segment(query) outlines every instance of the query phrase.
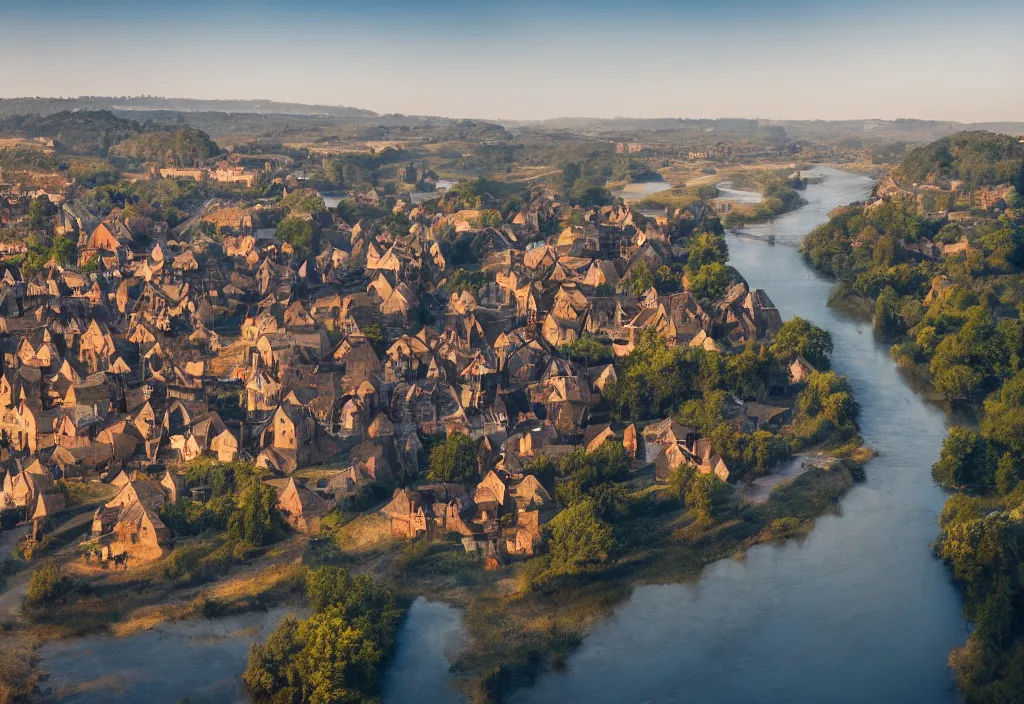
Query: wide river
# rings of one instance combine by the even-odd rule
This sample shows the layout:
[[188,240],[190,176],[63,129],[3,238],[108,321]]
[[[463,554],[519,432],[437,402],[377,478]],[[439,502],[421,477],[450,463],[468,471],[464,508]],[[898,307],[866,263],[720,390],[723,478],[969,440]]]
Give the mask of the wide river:
[[[524,704],[557,702],[831,703],[956,702],[958,698],[945,658],[968,635],[958,596],[945,570],[930,550],[945,495],[929,477],[947,428],[947,414],[915,393],[896,370],[884,345],[874,342],[870,325],[838,314],[826,306],[831,283],[808,268],[796,246],[834,207],[865,198],[873,182],[869,178],[833,169],[816,169],[809,175],[826,177],[803,194],[809,204],[768,224],[746,227],[748,231],[776,237],[777,244],[729,236],[730,260],[754,288],[764,288],[786,319],[797,314],[831,331],[835,343],[834,368],[849,377],[862,407],[861,428],[867,443],[880,453],[866,468],[867,481],[854,487],[840,502],[838,515],[821,517],[806,540],[754,547],[743,560],[724,560],[709,566],[695,583],[640,587],[585,639],[564,672],[545,674],[533,688],[514,693],[512,701]],[[421,679],[420,686],[394,686],[404,675],[392,668],[384,701],[397,703],[413,692],[420,703],[455,701],[442,673]],[[416,633],[437,626],[435,610],[424,609],[422,620],[415,607],[400,635],[434,663],[438,655]]]

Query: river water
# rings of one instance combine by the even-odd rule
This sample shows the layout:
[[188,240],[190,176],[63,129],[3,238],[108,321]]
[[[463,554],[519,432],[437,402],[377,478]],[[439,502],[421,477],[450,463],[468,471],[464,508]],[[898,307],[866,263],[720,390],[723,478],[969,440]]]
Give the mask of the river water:
[[626,201],[639,201],[644,199],[653,194],[672,188],[670,183],[663,181],[648,181],[646,182],[634,182],[628,183],[618,189],[611,191],[611,195],[616,198],[621,198]]
[[[874,341],[870,325],[834,312],[825,305],[832,284],[807,267],[795,246],[835,207],[865,198],[873,182],[867,177],[831,169],[816,169],[809,174],[826,178],[803,193],[808,205],[768,223],[747,228],[758,235],[775,235],[777,244],[729,236],[731,262],[754,287],[764,288],[786,318],[797,314],[831,331],[835,343],[834,368],[849,377],[863,409],[861,423],[864,438],[880,455],[866,467],[867,481],[854,487],[840,502],[838,515],[822,516],[806,540],[753,547],[744,559],[717,561],[694,583],[639,587],[607,620],[598,625],[569,660],[566,672],[544,674],[533,688],[515,693],[510,699],[521,704],[568,702],[636,703],[685,702],[742,704],[956,702],[958,698],[945,660],[950,649],[962,643],[967,634],[958,596],[943,567],[930,551],[945,494],[931,481],[930,466],[936,459],[947,428],[947,414],[912,391],[890,360],[886,347]],[[424,643],[422,656],[436,659],[437,650],[416,635],[434,620],[412,614],[401,635]],[[417,698],[418,702],[452,702],[454,693],[445,688],[424,687]]]
[[295,613],[301,618],[309,615],[306,609],[279,607],[263,612],[251,612],[219,619],[192,620],[163,624],[152,630],[122,638],[100,635],[50,642],[40,650],[40,666],[51,674],[43,686],[43,701],[65,704],[107,704],[114,701],[150,704],[171,704],[187,700],[193,704],[243,704],[248,701],[240,680],[247,663],[250,643],[264,641],[285,615]]

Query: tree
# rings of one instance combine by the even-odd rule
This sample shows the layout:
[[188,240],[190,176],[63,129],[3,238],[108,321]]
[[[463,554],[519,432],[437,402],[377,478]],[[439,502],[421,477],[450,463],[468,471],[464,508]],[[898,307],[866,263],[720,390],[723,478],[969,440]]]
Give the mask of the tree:
[[311,251],[314,231],[312,219],[290,216],[283,219],[276,228],[276,236],[278,241],[290,244],[300,256]]
[[614,355],[611,346],[602,343],[590,335],[583,335],[572,344],[563,348],[563,354],[570,359],[583,360],[590,366],[612,362]]
[[799,355],[820,370],[827,370],[830,365],[830,359],[833,349],[833,341],[830,333],[799,317],[794,317],[783,324],[773,339],[771,350],[778,359],[791,360]]
[[697,235],[691,240],[687,263],[687,269],[692,272],[696,272],[704,266],[711,264],[725,264],[728,260],[728,247],[724,237],[708,232],[704,232]]
[[939,460],[932,468],[933,479],[945,488],[953,488],[979,484],[986,485],[993,477],[992,460],[988,444],[978,432],[970,428],[959,426],[953,426],[944,441]]
[[715,520],[721,515],[723,506],[729,495],[729,487],[713,474],[697,473],[689,484],[686,493],[685,503],[687,508],[694,511],[701,522],[710,522]]
[[477,444],[470,436],[459,433],[453,433],[431,449],[429,459],[431,479],[461,483],[468,483],[478,476],[477,463]]
[[77,258],[77,248],[75,242],[70,238],[63,236],[59,236],[54,238],[50,253],[50,257],[63,266],[67,266],[73,264]]
[[569,162],[562,167],[563,177],[563,182],[567,187],[571,187],[582,176],[582,170],[579,164],[574,162]]
[[590,567],[603,564],[608,561],[615,546],[614,532],[611,526],[599,517],[595,502],[591,499],[585,498],[571,505],[553,518],[546,527],[550,536],[550,547],[552,567],[559,571],[570,574],[578,573]]
[[[937,390],[950,400],[965,399],[973,395],[982,381],[982,375],[975,369],[963,363],[946,367],[939,367],[934,373],[933,382]],[[933,360],[933,367],[939,365],[935,365]]]
[[728,287],[730,279],[725,266],[720,263],[713,263],[702,266],[690,280],[690,291],[697,298],[703,300],[714,300],[722,295]]
[[41,608],[57,604],[65,603],[78,592],[85,590],[85,584],[64,574],[55,564],[50,563],[39,568],[32,574],[24,600],[25,606],[31,608]]
[[487,209],[481,211],[474,224],[476,228],[494,228],[499,227],[502,223],[502,215],[500,210],[492,209]]
[[45,228],[48,207],[50,203],[46,196],[39,196],[31,201],[28,212],[28,224],[29,228],[36,230]]
[[724,390],[713,390],[705,393],[702,398],[689,400],[683,403],[678,416],[678,420],[682,425],[695,428],[706,436],[710,435],[713,431],[723,420],[726,395]]
[[576,180],[569,192],[569,199],[572,204],[587,207],[597,207],[609,204],[612,200],[611,195],[607,189],[585,177],[581,177]]
[[607,441],[591,452],[587,452],[580,446],[563,458],[559,465],[559,474],[562,478],[556,488],[555,497],[562,505],[569,505],[586,497],[598,500],[598,508],[601,516],[607,520],[613,520],[622,516],[629,510],[618,496],[605,495],[604,488],[609,484],[625,479],[629,471],[631,461],[620,443]]
[[326,206],[323,197],[316,191],[312,189],[297,189],[286,196],[281,202],[281,206],[287,209],[288,213],[293,216],[302,215],[314,215],[326,211]]
[[627,289],[635,296],[640,297],[644,295],[648,290],[654,286],[654,277],[647,262],[642,260],[636,263],[632,268],[627,284]]
[[886,286],[879,295],[876,301],[873,319],[873,328],[876,334],[883,339],[892,339],[901,333],[903,329],[900,313],[900,302],[896,291],[890,286]]
[[669,479],[667,490],[669,496],[685,504],[685,498],[690,487],[697,472],[697,467],[691,464],[680,464],[672,473]]
[[280,516],[277,508],[276,491],[256,477],[249,480],[239,496],[236,510],[229,523],[229,529],[232,535],[257,547],[264,546],[280,522]]
[[307,577],[307,591],[314,614],[304,621],[288,615],[271,634],[265,645],[251,645],[248,665],[241,678],[255,701],[277,704],[320,703],[354,703],[374,700],[380,666],[393,647],[395,632],[403,614],[392,593],[367,575],[353,578],[345,571],[335,567],[322,567],[311,571]]

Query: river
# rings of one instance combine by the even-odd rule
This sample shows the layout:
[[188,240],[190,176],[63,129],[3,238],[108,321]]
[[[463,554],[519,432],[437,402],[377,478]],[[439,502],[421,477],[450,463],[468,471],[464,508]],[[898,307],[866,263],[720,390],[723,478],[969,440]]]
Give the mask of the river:
[[[867,481],[854,487],[840,502],[838,514],[821,517],[807,539],[754,547],[743,560],[722,560],[708,567],[697,582],[639,587],[607,620],[599,624],[569,659],[566,672],[544,674],[533,688],[515,693],[510,700],[523,704],[564,702],[839,703],[956,702],[958,698],[946,660],[949,650],[963,642],[967,633],[959,598],[947,574],[930,549],[945,496],[929,476],[948,426],[945,412],[915,393],[898,373],[884,345],[874,342],[869,325],[834,312],[825,305],[832,284],[807,267],[795,245],[836,206],[865,198],[873,182],[867,177],[832,169],[816,169],[808,175],[826,177],[803,192],[808,204],[769,223],[748,227],[754,234],[775,235],[777,244],[729,236],[731,262],[756,288],[764,288],[786,318],[797,314],[831,331],[835,343],[834,368],[849,377],[862,408],[862,435],[880,455],[866,467]],[[450,689],[423,689],[418,702],[453,701]],[[409,617],[403,631],[415,630],[420,620]]]
[[121,638],[99,635],[49,642],[40,650],[40,666],[51,674],[43,685],[44,701],[66,704],[105,704],[112,701],[158,704],[187,701],[193,704],[246,703],[248,699],[243,690],[240,678],[246,666],[250,643],[264,640],[286,614],[295,613],[300,617],[308,616],[308,610],[278,606],[265,612],[251,612],[218,619],[193,620],[167,623],[135,635]]
[[611,195],[616,198],[621,198],[626,201],[640,201],[656,193],[673,188],[670,183],[663,181],[648,181],[644,182],[635,182],[627,183],[618,189],[611,191]]

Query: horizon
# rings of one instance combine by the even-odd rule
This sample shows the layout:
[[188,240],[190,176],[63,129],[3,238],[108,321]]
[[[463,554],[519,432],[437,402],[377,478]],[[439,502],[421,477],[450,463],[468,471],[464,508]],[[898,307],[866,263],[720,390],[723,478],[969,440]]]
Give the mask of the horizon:
[[[765,122],[897,122],[901,121],[916,122],[957,123],[966,126],[997,123],[1024,124],[1024,114],[1019,119],[963,121],[939,117],[898,116],[892,118],[864,117],[810,118],[782,118],[767,116],[743,115],[717,115],[713,116],[673,115],[654,116],[620,115],[605,116],[561,114],[534,118],[487,117],[471,115],[386,112],[375,111],[357,104],[335,104],[280,100],[264,97],[212,97],[151,95],[109,95],[95,94],[91,95],[28,95],[0,96],[0,100],[74,101],[79,100],[142,100],[224,102],[267,102],[313,108],[324,108],[362,110],[374,113],[378,117],[389,116],[424,119],[475,120],[499,123],[539,123],[566,120],[615,121],[621,120],[642,121],[675,120],[685,121],[716,120],[755,120]],[[277,114],[272,112],[254,111],[253,114]],[[213,112],[213,110],[197,110],[183,112]],[[119,109],[113,107],[100,109]]]
[[[646,0],[623,9],[605,0],[587,5],[576,0],[547,3],[530,0],[514,4],[460,0],[436,8],[389,0],[367,8],[348,1],[298,0],[284,9],[269,1],[230,0],[208,8],[199,0],[138,4],[115,0],[100,0],[85,7],[67,0],[32,3],[25,0],[0,0],[0,60],[33,69],[11,74],[0,87],[0,97],[84,94],[94,96],[189,95],[198,100],[255,100],[354,107],[385,114],[528,122],[558,119],[720,119],[740,115],[767,121],[924,120],[968,123],[1024,121],[1024,94],[1007,89],[1005,78],[1024,67],[1024,54],[1015,35],[1024,7],[1006,0],[982,0],[967,7],[951,2],[856,0],[845,2],[724,0],[714,6]],[[63,22],[77,31],[60,33],[58,51],[54,51],[55,29]],[[227,98],[223,95],[261,95],[265,98]]]

